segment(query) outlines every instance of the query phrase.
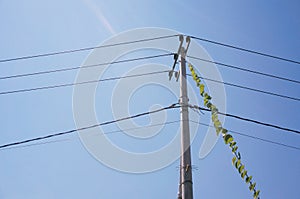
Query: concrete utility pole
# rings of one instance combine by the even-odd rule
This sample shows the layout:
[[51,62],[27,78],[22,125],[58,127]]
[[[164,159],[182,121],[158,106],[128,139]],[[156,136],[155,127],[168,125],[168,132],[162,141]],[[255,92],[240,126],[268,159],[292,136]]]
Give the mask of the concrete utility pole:
[[181,156],[180,177],[181,181],[180,183],[181,189],[182,199],[193,199],[193,190],[192,173],[190,145],[190,136],[189,123],[188,100],[189,102],[187,91],[186,68],[186,54],[189,46],[190,40],[189,36],[186,39],[187,45],[186,49],[183,47],[181,47],[180,52],[181,59],[180,72],[180,93],[181,115]]
[[181,146],[180,169],[180,175],[179,186],[178,199],[193,199],[193,189],[192,174],[190,142],[189,120],[188,105],[188,100],[189,102],[187,91],[186,68],[186,56],[190,43],[190,36],[186,37],[186,41],[187,45],[186,48],[182,47],[184,38],[182,34],[179,37],[180,43],[177,54],[174,55],[174,63],[172,69],[169,73],[169,80],[171,80],[179,55],[181,58],[180,72],[175,72],[175,76],[176,80],[180,79],[180,97],[179,102],[181,106]]

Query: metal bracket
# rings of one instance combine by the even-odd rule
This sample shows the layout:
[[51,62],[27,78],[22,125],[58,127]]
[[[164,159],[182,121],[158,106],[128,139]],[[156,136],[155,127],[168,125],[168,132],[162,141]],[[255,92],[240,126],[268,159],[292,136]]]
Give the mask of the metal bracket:
[[176,70],[175,75],[176,81],[178,82],[180,75],[180,71],[177,72]]
[[187,54],[188,49],[190,45],[191,40],[189,35],[188,37],[187,35],[186,40],[187,45],[185,50],[185,54]]
[[[169,79],[170,81],[173,75],[176,64],[178,60],[179,56],[180,55],[185,57],[187,53],[191,41],[190,36],[187,36],[186,38],[186,42],[187,44],[185,49],[181,46],[183,46],[184,37],[185,36],[181,35],[179,37],[180,44],[178,50],[176,54],[174,54],[174,63],[172,67],[172,70],[169,71]],[[178,81],[180,74],[180,72],[175,72],[175,77],[177,82]]]
[[181,48],[182,47],[184,38],[183,35],[179,35],[179,39],[180,43],[177,53],[178,54],[174,54],[174,63],[172,67],[172,69],[173,70],[169,71],[169,80],[171,80],[175,67],[176,64],[178,59]]

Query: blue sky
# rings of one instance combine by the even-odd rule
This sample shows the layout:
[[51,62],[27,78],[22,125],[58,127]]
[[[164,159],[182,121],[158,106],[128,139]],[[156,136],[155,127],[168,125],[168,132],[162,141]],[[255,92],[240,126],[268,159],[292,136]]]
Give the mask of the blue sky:
[[[44,1],[17,1],[0,0],[0,20],[1,28],[0,45],[0,59],[58,51],[98,45],[113,35],[133,28],[152,27],[169,28],[181,32],[296,60],[300,60],[299,52],[300,46],[300,18],[298,1],[195,1],[133,1],[129,2],[88,0]],[[93,158],[81,144],[77,133],[55,139],[59,142],[0,151],[0,198],[8,199],[31,198],[176,198],[178,189],[178,161],[161,170],[145,174],[131,174],[119,172],[105,166]],[[0,144],[3,144],[75,128],[72,109],[72,86],[64,88],[0,96],[1,124]],[[261,198],[299,198],[298,180],[300,176],[300,160],[299,151],[233,134],[237,141],[245,164],[261,191]],[[197,168],[193,172],[195,198],[252,198],[248,188],[231,164],[232,154],[220,139],[212,152],[204,159],[197,158],[206,130],[201,126],[192,145],[193,165]],[[225,86],[227,98],[227,111],[234,114],[299,130],[299,102],[266,95]],[[205,43],[200,43],[214,60],[251,69],[299,80],[300,74],[298,65],[246,53]],[[90,52],[80,52],[75,54],[70,54],[4,63],[0,63],[0,75],[4,76],[81,65]],[[265,90],[300,98],[300,88],[297,84],[218,67],[224,81]],[[300,136],[295,134],[227,118],[224,127],[251,135],[295,146],[300,148]],[[78,71],[69,72],[0,81],[0,91],[11,90],[74,82]],[[168,105],[177,101],[175,97],[159,88],[143,88],[132,98],[130,110],[134,113],[147,111],[151,105],[158,103]],[[97,105],[97,116],[105,121],[111,119],[111,114],[105,105],[111,102],[101,92],[107,93],[114,83],[103,84],[104,92],[99,86],[96,99],[104,103],[101,110],[101,104]],[[162,143],[148,141],[144,149],[137,140],[131,141],[122,134],[113,134],[110,138],[133,150],[143,150],[151,149]],[[168,111],[171,120],[179,119],[179,110]],[[164,128],[164,133],[177,129],[179,124],[173,124]],[[156,60],[165,64],[172,63],[171,57]],[[149,117],[135,121],[142,125],[148,124]],[[201,115],[200,121],[208,121],[209,114]],[[117,126],[107,126],[104,130],[114,130]],[[147,93],[148,89],[153,89],[154,95]],[[163,134],[163,139],[171,139]]]

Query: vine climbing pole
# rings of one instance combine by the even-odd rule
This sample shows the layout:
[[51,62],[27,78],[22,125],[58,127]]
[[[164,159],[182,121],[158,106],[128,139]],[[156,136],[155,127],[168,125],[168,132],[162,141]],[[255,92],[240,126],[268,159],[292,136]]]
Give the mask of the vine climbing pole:
[[[205,91],[205,87],[203,83],[201,83],[201,81],[194,68],[191,64],[189,64],[189,68],[194,81],[196,82],[197,87],[199,87],[200,93],[200,94],[203,98],[205,108],[206,106],[211,112],[211,118],[215,128],[217,136],[222,135],[225,144],[228,145],[234,155],[232,159],[232,163],[235,167],[239,173],[242,179],[244,179],[247,184],[249,185],[249,190],[254,193],[253,194],[253,198],[255,199],[259,199],[260,190],[256,189],[256,184],[257,183],[252,180],[252,176],[247,173],[249,172],[245,169],[245,165],[242,163],[241,159],[241,155],[238,149],[237,143],[235,142],[233,137],[228,131],[226,128],[224,128],[218,118],[219,111],[217,107],[213,104],[211,100],[213,98],[206,92]],[[192,107],[201,110],[201,108],[197,106]]]

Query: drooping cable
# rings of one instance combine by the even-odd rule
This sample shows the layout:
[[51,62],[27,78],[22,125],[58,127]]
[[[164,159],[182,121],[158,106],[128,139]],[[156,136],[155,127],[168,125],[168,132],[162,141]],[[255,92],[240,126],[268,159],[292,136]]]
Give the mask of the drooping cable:
[[47,135],[34,138],[28,139],[21,141],[14,142],[2,145],[0,145],[0,149],[18,145],[35,141],[48,139],[49,138],[60,136],[73,133],[79,131],[81,131],[97,127],[115,123],[122,121],[139,117],[159,112],[165,110],[179,108],[180,106],[176,103],[172,104],[172,105],[158,109],[151,111],[145,112],[138,114],[110,121],[104,122],[97,124],[70,130],[54,133]]

